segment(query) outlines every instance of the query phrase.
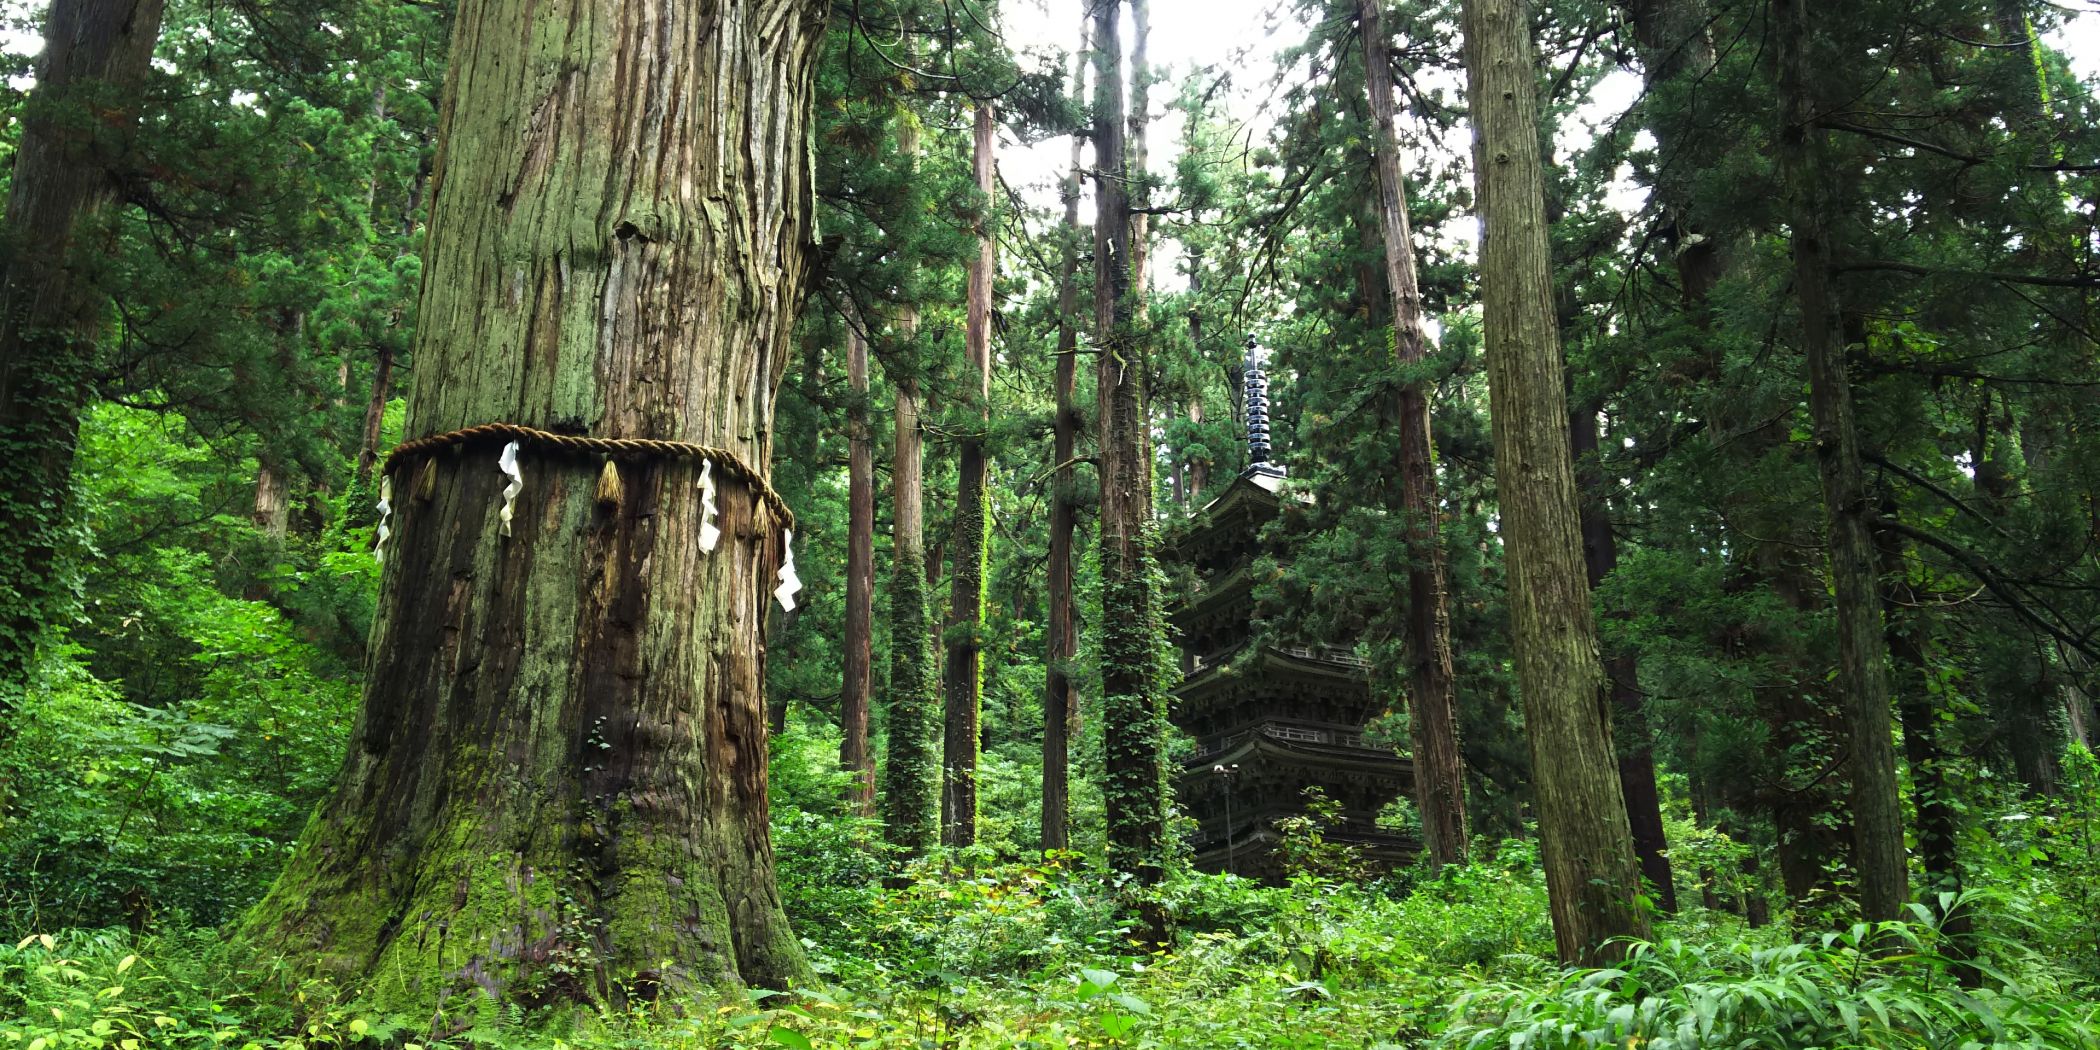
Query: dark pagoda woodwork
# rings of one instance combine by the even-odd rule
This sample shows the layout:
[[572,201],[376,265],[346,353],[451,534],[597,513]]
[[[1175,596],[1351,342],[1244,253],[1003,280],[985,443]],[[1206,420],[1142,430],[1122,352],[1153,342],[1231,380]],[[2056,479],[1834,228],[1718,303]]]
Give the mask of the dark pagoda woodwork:
[[1195,867],[1206,872],[1226,871],[1275,883],[1283,880],[1276,822],[1305,812],[1305,790],[1316,787],[1342,806],[1342,821],[1325,832],[1329,841],[1354,846],[1376,868],[1405,864],[1417,849],[1414,840],[1376,825],[1377,814],[1391,801],[1411,793],[1412,765],[1389,748],[1365,740],[1364,727],[1379,706],[1372,699],[1365,665],[1345,638],[1291,644],[1255,643],[1253,587],[1256,558],[1269,554],[1288,572],[1283,552],[1265,549],[1260,530],[1280,511],[1285,470],[1271,463],[1266,378],[1251,340],[1243,380],[1250,466],[1196,516],[1162,556],[1190,582],[1170,618],[1179,631],[1183,680],[1175,691],[1174,722],[1197,740],[1197,747],[1178,774],[1178,799],[1196,824],[1192,845]]

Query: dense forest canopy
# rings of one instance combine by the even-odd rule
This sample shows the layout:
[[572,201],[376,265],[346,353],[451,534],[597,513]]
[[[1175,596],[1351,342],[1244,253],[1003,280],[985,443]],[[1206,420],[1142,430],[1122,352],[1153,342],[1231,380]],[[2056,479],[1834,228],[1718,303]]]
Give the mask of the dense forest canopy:
[[0,1045],[21,1050],[150,1046],[1415,1047],[2100,1047],[2100,10],[2081,0],[1091,0],[1084,4],[939,0],[52,0],[7,8],[0,122]]

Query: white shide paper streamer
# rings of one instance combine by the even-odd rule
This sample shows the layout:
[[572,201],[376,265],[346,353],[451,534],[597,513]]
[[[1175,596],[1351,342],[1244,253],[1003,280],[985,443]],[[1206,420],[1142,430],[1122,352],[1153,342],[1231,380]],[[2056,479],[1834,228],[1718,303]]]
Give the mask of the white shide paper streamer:
[[519,442],[511,441],[502,449],[498,464],[499,470],[511,479],[502,492],[503,502],[500,512],[501,535],[508,538],[511,534],[515,500],[522,489],[522,474],[518,462]]
[[702,513],[699,542],[703,551],[712,552],[718,544],[721,533],[715,522],[718,511],[715,484],[711,474],[712,459],[703,459],[698,485],[702,495]]
[[389,523],[392,511],[391,502],[391,480],[389,475],[382,475],[379,492],[379,499],[376,506],[379,513],[375,545],[373,552],[375,561],[384,564],[384,546],[391,532]]
[[791,612],[796,608],[794,597],[803,587],[795,568],[792,547],[793,531],[784,529],[784,562],[778,573],[779,585],[773,592],[775,597],[780,603],[784,611]]

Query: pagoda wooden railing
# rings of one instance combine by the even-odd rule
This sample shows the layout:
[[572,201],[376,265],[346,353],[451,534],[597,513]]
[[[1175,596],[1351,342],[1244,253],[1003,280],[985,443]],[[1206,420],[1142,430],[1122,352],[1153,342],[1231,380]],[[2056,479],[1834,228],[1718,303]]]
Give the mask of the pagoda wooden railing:
[[[1353,650],[1335,646],[1273,646],[1273,651],[1296,658],[1335,665],[1366,672],[1370,669],[1369,661],[1355,654]],[[1244,647],[1237,643],[1213,651],[1194,656],[1192,673],[1209,668],[1225,662]]]
[[1190,762],[1202,761],[1237,746],[1258,734],[1281,741],[1330,745],[1384,751],[1385,749],[1366,742],[1364,734],[1359,731],[1277,723],[1265,723],[1220,738],[1211,743],[1200,743]]

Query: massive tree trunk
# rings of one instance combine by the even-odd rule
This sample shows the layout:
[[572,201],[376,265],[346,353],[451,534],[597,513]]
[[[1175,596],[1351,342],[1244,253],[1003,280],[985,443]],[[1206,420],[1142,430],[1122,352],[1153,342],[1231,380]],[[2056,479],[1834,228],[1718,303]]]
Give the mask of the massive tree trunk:
[[[1042,843],[1044,850],[1068,849],[1070,742],[1076,737],[1078,706],[1070,669],[1077,650],[1074,609],[1075,453],[1081,422],[1075,403],[1079,317],[1079,210],[1084,136],[1076,131],[1071,140],[1070,168],[1061,191],[1065,211],[1062,230],[1053,423],[1053,467],[1049,524],[1047,644],[1043,742]],[[1081,45],[1074,67],[1074,97],[1083,97],[1088,53],[1086,15],[1082,15]]]
[[1839,656],[1839,674],[1849,734],[1854,857],[1862,915],[1873,921],[1897,918],[1909,896],[1903,827],[1891,725],[1886,646],[1877,581],[1876,559],[1853,400],[1832,275],[1825,200],[1824,141],[1814,96],[1810,16],[1803,0],[1775,0],[1772,7],[1778,47],[1780,119],[1777,153],[1789,205],[1795,293],[1798,299],[1815,449],[1823,491]]
[[162,0],[54,0],[47,16],[42,56],[23,112],[5,215],[5,269],[0,278],[0,741],[8,737],[40,633],[64,599],[55,557],[72,517],[71,472],[81,413],[94,394],[96,352],[106,310],[96,270],[110,239],[100,220],[118,191],[113,165],[122,157],[137,123],[136,99],[162,22]]
[[[704,552],[700,463],[648,454],[616,464],[526,443],[511,518],[497,439],[444,447],[394,467],[395,531],[388,543],[365,702],[337,788],[248,928],[261,949],[289,953],[305,971],[360,985],[376,1006],[447,1029],[494,1003],[609,1001],[696,988],[783,987],[805,968],[780,906],[768,833],[763,632],[787,522],[717,462],[720,545]],[[812,194],[806,125],[825,10],[806,0],[733,0],[709,8],[647,0],[466,0],[459,10],[444,104],[416,356],[443,383],[418,383],[408,409],[408,432],[432,436],[495,420],[599,437],[676,439],[724,449],[762,473],[771,455],[773,407],[806,274]]]
[[1533,55],[1524,0],[1465,0],[1464,25],[1468,91],[1476,136],[1474,163],[1482,224],[1482,291],[1498,496],[1502,517],[1516,668],[1531,746],[1542,850],[1559,953],[1565,961],[1593,962],[1611,956],[1611,938],[1646,935],[1647,921],[1635,903],[1640,886],[1612,749],[1606,691],[1582,559],[1578,502],[1566,427],[1567,409],[1552,299]]
[[[916,344],[918,321],[916,307],[906,302],[894,321],[904,367],[890,377],[895,390],[894,445],[892,458],[893,544],[890,595],[891,655],[887,699],[888,746],[882,771],[881,807],[888,842],[915,856],[936,843],[940,776],[936,741],[938,729],[927,585],[925,581],[923,451]],[[899,151],[913,164],[919,148],[919,130],[913,116],[902,113],[897,133]]]
[[840,765],[853,776],[852,801],[855,811],[863,817],[874,817],[875,773],[869,739],[869,705],[872,692],[873,561],[874,499],[873,450],[869,419],[869,365],[867,340],[859,315],[846,316],[849,393],[847,420],[849,448],[849,524],[847,541],[841,709],[842,735]]
[[993,225],[995,180],[995,108],[990,101],[977,103],[973,133],[973,175],[985,208],[978,233],[979,254],[969,267],[966,307],[965,354],[977,374],[978,428],[960,441],[957,501],[951,529],[951,628],[947,634],[942,842],[957,848],[975,843],[978,800],[976,779],[981,733],[982,643],[988,535],[988,463],[986,447],[990,418],[992,284],[996,263]]
[[[1399,468],[1410,560],[1406,641],[1410,667],[1408,696],[1417,802],[1422,824],[1423,847],[1433,869],[1465,861],[1468,847],[1464,762],[1459,745],[1448,610],[1427,379],[1410,373],[1399,392]],[[1417,373],[1427,365],[1428,349],[1397,138],[1389,52],[1382,17],[1382,0],[1359,0],[1359,18],[1366,61],[1366,81],[1374,122],[1377,201],[1395,352],[1403,372]]]
[[1152,556],[1152,455],[1145,392],[1147,373],[1146,348],[1137,331],[1127,161],[1124,149],[1124,107],[1119,34],[1120,0],[1102,0],[1094,9],[1096,95],[1093,136],[1096,174],[1095,289],[1100,466],[1101,656],[1106,764],[1105,804],[1110,866],[1149,881],[1161,876],[1165,815],[1163,758],[1166,702],[1158,674],[1160,638]]

